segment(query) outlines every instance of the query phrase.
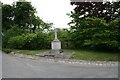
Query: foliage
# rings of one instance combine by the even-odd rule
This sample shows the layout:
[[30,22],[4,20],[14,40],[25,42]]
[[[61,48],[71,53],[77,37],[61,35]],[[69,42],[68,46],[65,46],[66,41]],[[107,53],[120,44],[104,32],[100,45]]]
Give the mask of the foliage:
[[[47,33],[45,31],[49,32],[51,27],[54,24],[50,23],[44,22],[41,18],[36,15],[36,9],[32,6],[31,2],[26,2],[27,1],[23,2],[15,2],[12,4],[11,5],[7,4],[2,4],[2,21],[3,19],[2,26],[3,26],[2,29],[3,36],[2,39],[3,41],[2,42],[3,46],[1,47],[6,48],[8,47],[13,48],[18,48],[23,49],[23,44],[24,46],[24,48],[32,49],[36,48],[37,50],[39,46],[45,48],[50,48],[49,43],[50,45],[50,40],[46,39]],[[34,41],[41,42],[42,44],[42,40],[44,44],[44,45],[43,45],[43,44],[39,45],[40,43],[37,43]],[[36,46],[38,44],[38,46],[37,48],[33,46]],[[33,40],[30,42],[28,41]],[[44,47],[44,46],[45,45],[47,46]],[[30,48],[27,47],[29,46]],[[48,42],[46,41],[48,40]],[[33,33],[35,34],[32,34]],[[17,42],[14,42],[15,41]],[[27,45],[28,44],[30,45]]]
[[[120,50],[120,18],[119,20],[120,12],[120,6],[119,8],[120,2],[115,3],[105,2],[107,3],[97,2],[99,3],[93,2],[89,3],[81,2],[71,2],[72,5],[77,5],[74,10],[74,12],[71,12],[70,16],[72,19],[70,23],[69,24],[71,28],[69,29],[58,29],[58,38],[62,43],[62,48],[70,48],[81,49],[79,48],[92,49],[118,51]],[[2,45],[3,43],[3,48],[25,49],[50,49],[50,45],[52,40],[53,40],[54,36],[53,30],[51,28],[53,24],[51,23],[44,22],[41,18],[36,15],[36,10],[32,5],[30,2],[17,2],[10,5],[6,4],[2,4],[3,11],[2,12],[3,23],[2,33],[4,34],[2,38],[3,40]]]
[[30,2],[15,2],[17,3],[13,5],[14,9],[14,17],[15,15],[14,19],[14,23],[18,25],[18,27],[22,28],[23,29],[28,29],[30,25],[31,24],[32,24],[31,18],[35,18],[31,16],[34,16],[35,10],[33,6],[32,6]]
[[49,48],[49,46],[47,45],[49,45],[46,39],[47,38],[46,34],[42,33],[43,32],[39,32],[37,33],[33,33],[23,34],[19,36],[13,37],[10,38],[8,42],[8,46],[9,48],[20,49],[42,49]]
[[8,40],[12,37],[14,37],[22,34],[24,31],[20,30],[19,28],[14,25],[14,26],[9,29],[5,32],[4,33],[2,37],[2,46],[3,48],[7,48]]
[[69,48],[71,48],[70,39],[70,31],[67,29],[59,29],[58,32],[58,37],[60,40],[62,44],[62,48],[64,49]]
[[74,15],[74,14],[78,14],[80,16],[77,18],[81,19],[84,19],[86,17],[94,17],[103,18],[108,22],[112,20],[116,20],[114,19],[118,18],[118,15],[120,11],[119,5],[120,7],[120,1],[118,2],[71,2],[71,5],[76,5],[75,9],[74,7],[74,12],[71,13],[71,17],[75,16]]
[[119,20],[120,14],[120,1],[118,2],[104,2],[106,3],[100,2],[71,2],[71,5],[77,5],[74,10],[74,12],[72,11],[69,15],[72,19],[70,23],[69,24],[71,27],[71,39],[72,43],[70,43],[75,45],[73,46],[77,49],[83,48],[88,49],[86,48],[91,49],[105,50],[114,51],[120,51],[120,38],[119,40],[120,34],[120,18]]
[[2,31],[5,31],[11,28],[11,26],[9,26],[13,24],[12,18],[13,16],[14,7],[13,9],[13,6],[6,4],[2,4],[2,21],[3,19],[2,24],[3,28],[2,26]]
[[98,18],[90,18],[88,17],[84,19],[78,24],[80,26],[74,26],[74,28],[71,27],[71,28],[73,31],[71,36],[72,38],[72,44],[74,44],[74,47],[79,48],[77,49],[82,48],[88,48],[95,49],[110,50],[114,51],[119,50],[120,45],[119,41],[120,42],[119,38],[120,34],[119,35],[120,29],[118,29],[119,27],[119,23],[117,19],[110,22],[111,23],[106,23],[106,21],[102,19]]
[[35,33],[36,29],[42,29],[40,30],[46,29],[50,30],[49,29],[52,25],[52,23],[47,23],[45,22],[36,15],[36,9],[32,6],[31,2],[15,2],[11,5],[7,4],[2,4],[2,15],[3,13],[2,17],[3,23],[2,21],[3,26],[2,31],[5,32],[9,29],[15,25],[20,29],[25,30],[23,31],[29,32],[27,31]]

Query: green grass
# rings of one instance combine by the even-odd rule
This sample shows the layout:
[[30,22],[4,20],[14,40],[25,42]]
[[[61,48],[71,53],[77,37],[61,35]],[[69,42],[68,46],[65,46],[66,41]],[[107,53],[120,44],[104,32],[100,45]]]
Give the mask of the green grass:
[[67,51],[72,52],[72,54],[70,58],[71,59],[85,60],[96,61],[118,61],[117,54],[117,53],[101,52],[93,51],[89,51],[85,50],[87,51],[83,50],[64,50]]
[[39,54],[48,50],[15,50],[13,51],[18,53],[30,55]]
[[22,54],[32,55],[41,53],[49,50],[23,50],[11,49],[4,49],[5,53],[7,51],[8,53],[8,51],[17,53]]

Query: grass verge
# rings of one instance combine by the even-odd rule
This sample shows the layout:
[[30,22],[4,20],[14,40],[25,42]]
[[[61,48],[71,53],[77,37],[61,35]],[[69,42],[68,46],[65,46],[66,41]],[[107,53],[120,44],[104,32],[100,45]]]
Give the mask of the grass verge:
[[67,51],[72,52],[72,54],[70,58],[71,59],[85,60],[96,61],[118,61],[118,56],[117,58],[118,54],[116,53],[102,52],[93,51],[81,50],[64,50]]
[[43,52],[47,51],[49,50],[24,50],[12,49],[3,49],[3,51],[7,53],[14,52],[16,53],[29,55],[39,54]]

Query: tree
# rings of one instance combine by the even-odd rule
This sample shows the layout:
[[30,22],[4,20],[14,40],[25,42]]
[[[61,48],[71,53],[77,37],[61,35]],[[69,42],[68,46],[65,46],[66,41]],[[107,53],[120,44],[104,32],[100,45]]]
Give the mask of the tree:
[[21,28],[25,33],[25,31],[27,32],[31,32],[35,33],[36,29],[41,29],[43,31],[45,29],[49,30],[49,29],[52,25],[52,23],[49,23],[45,22],[39,17],[34,13],[36,13],[36,9],[32,6],[31,2],[23,1],[25,2],[15,2],[11,5],[7,4],[2,4],[3,11],[2,11],[3,13],[3,17],[2,15],[3,21],[3,32],[8,30],[9,29],[13,26],[16,25],[17,28],[18,26],[20,30]]
[[10,5],[6,4],[2,4],[2,30],[3,32],[6,31],[12,27],[10,26],[14,24],[13,21],[14,11],[14,7]]
[[8,30],[9,29],[14,25],[15,25],[21,29],[26,30],[24,29],[29,29],[29,27],[32,23],[31,18],[35,18],[31,16],[35,16],[35,12],[36,12],[35,8],[32,6],[30,2],[17,2],[11,5],[7,4],[2,4],[2,21],[3,19],[2,26],[3,26],[2,30],[3,32]]
[[31,21],[32,23],[31,19],[31,18],[35,18],[32,16],[35,16],[35,12],[36,12],[35,8],[32,6],[30,2],[16,2],[18,3],[14,4],[14,9],[15,7],[14,14],[14,23],[18,25],[18,27],[22,28],[23,30],[28,29],[30,28],[28,27],[32,24]]
[[74,47],[78,49],[81,48],[95,49],[102,50],[107,50],[116,51],[120,50],[119,47],[120,47],[120,43],[119,43],[120,41],[119,36],[120,38],[119,20],[117,19],[112,21],[108,23],[107,24],[106,20],[98,18],[94,18],[86,17],[86,18],[80,21],[79,26],[80,27],[74,27],[74,31],[72,28],[71,36],[72,40],[72,44],[74,44]]
[[73,45],[74,43],[74,47],[79,49],[80,48],[88,48],[97,49],[102,50],[100,49],[106,50],[110,50],[115,51],[120,50],[120,46],[119,40],[120,32],[119,28],[120,24],[119,25],[120,8],[120,1],[118,2],[105,2],[107,3],[99,2],[71,2],[72,5],[76,5],[76,6],[73,13],[72,11],[69,15],[72,19],[70,23],[69,24],[71,27],[71,40]]
[[[39,17],[34,13],[36,13],[36,9],[32,6],[31,2],[26,2],[26,1],[24,2],[15,2],[11,5],[7,4],[2,4],[3,11],[2,12],[3,23],[1,24],[3,24],[2,33],[5,35],[1,38],[3,39],[2,45],[3,43],[3,48],[23,48],[21,49],[26,48],[26,50],[28,46],[22,46],[25,43],[23,42],[27,43],[24,45],[28,45],[29,44],[29,40],[25,39],[24,39],[27,35],[27,38],[30,39],[32,39],[32,41],[29,46],[30,46],[32,47],[27,49],[40,49],[35,46],[37,46],[41,48],[41,47],[46,48],[50,48],[50,46],[47,46],[51,43],[47,42],[47,38],[46,38],[48,34],[48,33],[45,32],[45,28],[49,33],[49,31],[52,25],[52,23],[49,23],[45,22]],[[17,45],[22,44],[21,46],[19,46]],[[26,36],[20,36],[22,35],[26,35]],[[25,40],[26,40],[27,41],[23,41]],[[12,47],[9,46],[11,45]],[[38,44],[37,42],[38,40]],[[32,34],[33,33],[35,34]],[[29,37],[31,38],[28,38]],[[17,42],[14,42],[15,41]]]
[[120,11],[120,1],[118,2],[105,2],[107,3],[99,2],[71,2],[71,5],[76,5],[75,9],[73,10],[75,11],[71,13],[71,17],[73,17],[74,19],[73,15],[74,17],[74,14],[79,14],[78,18],[81,19],[85,18],[86,17],[93,17],[104,18],[104,19],[108,21],[106,22],[112,21],[110,20],[114,20],[119,17],[115,14],[118,14]]

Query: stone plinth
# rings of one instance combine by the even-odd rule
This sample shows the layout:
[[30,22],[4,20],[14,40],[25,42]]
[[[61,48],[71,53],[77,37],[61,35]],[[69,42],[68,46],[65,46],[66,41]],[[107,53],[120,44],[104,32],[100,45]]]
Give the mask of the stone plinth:
[[61,48],[61,43],[57,38],[55,41],[54,39],[51,43],[51,46],[52,50],[60,50]]

